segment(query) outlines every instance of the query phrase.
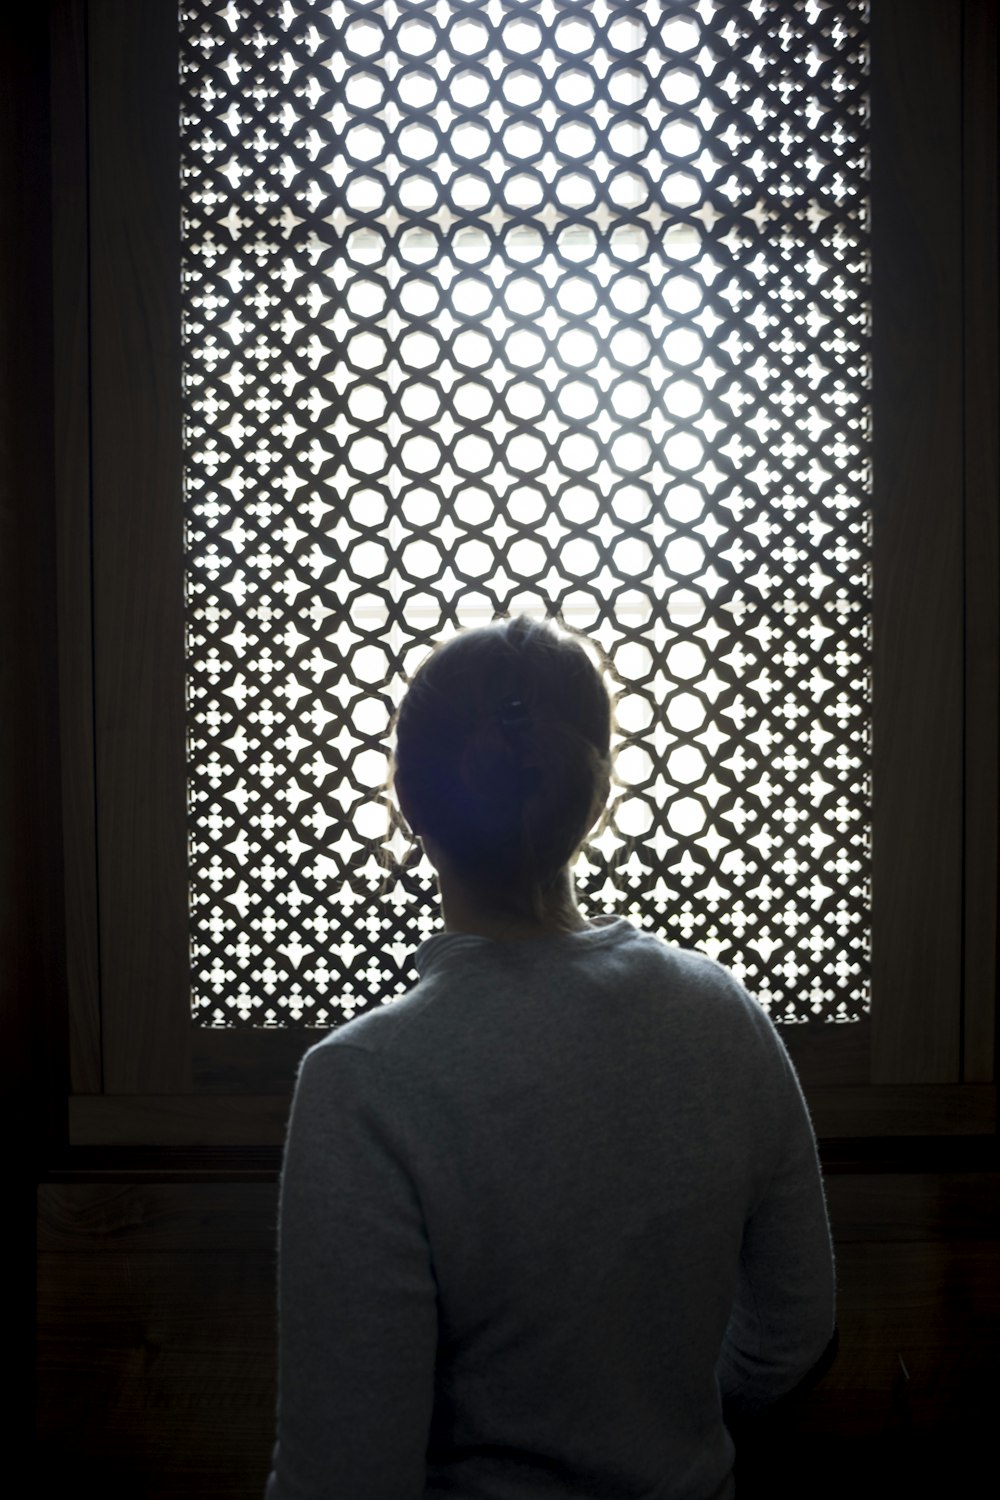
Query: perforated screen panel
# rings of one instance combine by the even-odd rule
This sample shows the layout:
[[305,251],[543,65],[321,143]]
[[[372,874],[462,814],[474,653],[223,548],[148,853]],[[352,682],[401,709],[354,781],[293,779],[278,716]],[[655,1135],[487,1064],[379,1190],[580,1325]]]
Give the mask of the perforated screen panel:
[[559,614],[608,650],[620,690],[618,776],[611,825],[580,859],[576,880],[586,911],[619,913],[729,964],[779,1021],[854,1020],[868,1007],[870,788],[869,360],[866,4],[853,0],[678,4],[478,3],[202,3],[180,4],[192,1004],[198,1025],[329,1026],[408,987],[412,948],[438,924],[430,866],[414,863],[388,883],[377,855],[385,837],[386,728],[408,672],[443,633],[505,613]]

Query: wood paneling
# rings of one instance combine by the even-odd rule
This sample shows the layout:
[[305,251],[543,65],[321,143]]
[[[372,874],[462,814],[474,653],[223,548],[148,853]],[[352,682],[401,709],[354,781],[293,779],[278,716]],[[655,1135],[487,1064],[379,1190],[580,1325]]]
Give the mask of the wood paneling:
[[871,7],[872,126],[873,406],[873,1083],[944,1083],[959,1081],[962,912],[963,629],[962,622],[962,302],[961,81],[961,5],[934,0],[880,0]]
[[0,961],[0,1116],[7,1151],[4,1176],[4,1266],[13,1302],[5,1339],[8,1370],[5,1417],[17,1433],[30,1416],[24,1377],[32,1361],[30,1316],[25,1316],[34,1271],[33,1202],[38,1167],[62,1135],[62,1102],[65,1092],[65,986],[62,915],[54,542],[48,36],[45,9],[24,5],[5,17],[0,32]]
[[192,1031],[193,1074],[195,1091],[213,1094],[233,1094],[248,1090],[260,1095],[290,1095],[302,1057],[307,1049],[328,1034],[325,1028],[296,1031],[273,1029],[238,1030],[205,1028]]
[[54,384],[54,448],[56,496],[61,777],[65,871],[67,972],[69,997],[71,1087],[77,1093],[99,1092],[102,1072],[100,1026],[97,867],[94,767],[91,557],[89,361],[89,264],[87,184],[87,94],[84,3],[80,0],[63,0],[51,8],[53,224],[52,228],[54,356],[58,377]]
[[815,1090],[867,1084],[870,1070],[871,1022],[869,1016],[847,1025],[837,1026],[815,1023],[786,1026],[781,1029],[781,1036],[808,1097]]
[[180,372],[178,58],[176,5],[160,1],[102,0],[88,10],[94,630],[104,1087],[109,1093],[190,1089],[186,872],[183,580]]
[[806,1090],[816,1134],[823,1140],[887,1136],[962,1136],[979,1134],[992,1136],[996,1128],[996,1094],[992,1086],[950,1085],[894,1085]]
[[75,1494],[92,1482],[96,1493],[131,1497],[246,1496],[261,1500],[274,1427],[275,1347],[274,1254],[223,1249],[42,1255],[39,1267],[40,1422],[44,1465],[37,1493],[61,1494],[58,1484],[71,1482]]
[[83,0],[65,0],[51,7],[52,229],[52,340],[58,379],[54,382],[55,540],[58,592],[58,700],[66,910],[66,976],[69,999],[70,1086],[79,1094],[95,1094],[100,1088],[100,987],[97,948],[97,836],[94,824],[93,649],[91,633],[90,506],[90,266],[87,238],[87,79]]
[[168,1253],[209,1250],[220,1253],[274,1255],[276,1240],[277,1188],[272,1174],[272,1181],[247,1183],[222,1180],[208,1183],[111,1181],[43,1184],[38,1191],[38,1250],[44,1254]]
[[[291,1089],[280,1095],[178,1095],[83,1097],[70,1100],[70,1141],[75,1146],[117,1145],[121,1146],[282,1145],[291,1097]],[[887,1087],[851,1086],[806,1089],[813,1124],[821,1139],[834,1140],[892,1136],[992,1136],[996,1126],[996,1094],[991,1086],[900,1085]]]
[[997,905],[998,817],[997,772],[1000,755],[998,731],[1000,592],[997,573],[1000,566],[1000,463],[998,459],[998,412],[1000,408],[998,369],[998,228],[997,215],[998,133],[998,18],[996,0],[966,0],[963,55],[964,302],[965,486],[965,648],[966,757],[965,762],[965,926],[963,1076],[972,1083],[994,1079],[997,986]]
[[39,1192],[39,1425],[43,1437],[41,1493],[58,1493],[60,1484],[92,1481],[100,1494],[137,1500],[200,1496],[261,1498],[274,1430],[276,1338],[276,1183],[207,1183],[90,1183],[45,1185]]
[[113,1096],[90,1096],[70,1099],[70,1138],[72,1145],[175,1145],[179,1146],[222,1145],[282,1145],[292,1096],[290,1090],[284,1095],[266,1097],[250,1095],[218,1096],[173,1095]]
[[[289,1094],[305,1050],[323,1038],[326,1030],[221,1030],[201,1029],[192,1032],[194,1092],[226,1095],[249,1091],[259,1095]],[[806,1023],[782,1028],[782,1037],[806,1089],[866,1084],[870,1065],[870,1020],[866,1018],[845,1026]]]

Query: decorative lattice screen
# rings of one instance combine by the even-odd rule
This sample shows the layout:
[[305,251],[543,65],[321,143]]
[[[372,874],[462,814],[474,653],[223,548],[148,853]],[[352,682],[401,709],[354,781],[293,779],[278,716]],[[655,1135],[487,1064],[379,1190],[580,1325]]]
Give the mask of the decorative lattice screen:
[[558,612],[608,649],[621,685],[619,779],[612,828],[582,857],[577,878],[586,910],[619,912],[728,963],[779,1020],[855,1019],[868,1005],[869,600],[866,4],[859,0],[636,4],[444,0],[245,3],[181,0],[192,1002],[200,1025],[329,1025],[407,988],[412,947],[437,924],[428,865],[386,883],[376,855],[385,832],[386,727],[406,674],[440,634],[505,612]]

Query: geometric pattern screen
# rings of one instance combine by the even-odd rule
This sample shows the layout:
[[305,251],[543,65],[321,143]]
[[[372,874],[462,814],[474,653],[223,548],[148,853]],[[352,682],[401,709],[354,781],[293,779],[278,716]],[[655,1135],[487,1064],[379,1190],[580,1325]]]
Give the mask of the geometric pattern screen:
[[193,1016],[199,1026],[329,1027],[408,988],[413,947],[438,926],[432,869],[415,857],[387,878],[387,728],[407,678],[432,643],[458,628],[515,612],[558,617],[600,642],[612,661],[619,733],[613,816],[576,867],[584,910],[616,913],[728,964],[780,1023],[856,1020],[869,1006],[870,721],[869,276],[867,5],[856,0],[758,0],[748,3],[287,0],[184,0],[180,7],[190,894]]

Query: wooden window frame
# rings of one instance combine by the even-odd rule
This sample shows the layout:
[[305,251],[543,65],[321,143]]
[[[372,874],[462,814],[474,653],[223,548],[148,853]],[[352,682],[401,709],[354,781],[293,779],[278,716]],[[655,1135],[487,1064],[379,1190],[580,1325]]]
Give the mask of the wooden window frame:
[[[186,847],[181,438],[177,31],[176,0],[56,0],[52,7],[54,298],[61,746],[71,1060],[70,1145],[277,1145],[282,1140],[298,1057],[322,1032],[198,1030],[187,1009]],[[821,1140],[881,1136],[986,1135],[995,1129],[998,604],[996,7],[992,0],[872,0],[873,474],[873,1004],[870,1018],[850,1026],[800,1025],[783,1032],[799,1068]]]

